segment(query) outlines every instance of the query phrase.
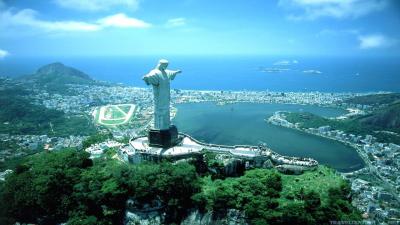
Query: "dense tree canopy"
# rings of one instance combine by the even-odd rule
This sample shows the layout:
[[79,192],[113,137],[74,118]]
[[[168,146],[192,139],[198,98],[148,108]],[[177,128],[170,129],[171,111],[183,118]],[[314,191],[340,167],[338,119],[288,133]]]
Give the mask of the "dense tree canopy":
[[70,149],[57,152],[39,154],[31,158],[27,163],[17,167],[15,173],[8,176],[1,188],[1,202],[10,202],[0,206],[1,218],[0,224],[12,224],[16,221],[29,223],[52,224],[67,222],[71,224],[120,224],[123,218],[126,202],[129,197],[136,200],[138,207],[159,201],[162,207],[168,214],[167,221],[177,221],[186,214],[187,210],[194,207],[190,196],[200,191],[200,183],[194,167],[186,163],[179,163],[175,165],[170,163],[150,164],[130,165],[114,160],[98,160],[93,163],[86,152]]
[[256,170],[247,171],[244,176],[237,178],[228,178],[224,180],[218,180],[212,181],[208,179],[201,193],[195,196],[196,203],[199,205],[205,205],[206,208],[214,210],[217,216],[225,216],[227,209],[237,209],[245,212],[246,217],[251,224],[329,224],[329,221],[338,220],[356,221],[361,219],[359,213],[351,206],[350,199],[350,189],[347,183],[343,182],[338,186],[326,190],[328,193],[328,200],[326,204],[322,204],[320,194],[314,191],[301,188],[291,200],[287,199],[281,195],[282,187],[281,175],[273,170],[255,169]]
[[324,202],[321,198],[322,194],[306,187],[297,189],[291,194],[283,193],[283,176],[288,179],[288,175],[281,175],[274,170],[256,169],[248,171],[241,177],[212,180],[210,175],[199,177],[194,166],[186,162],[173,163],[169,162],[153,163],[144,163],[136,165],[131,165],[105,157],[92,161],[86,152],[73,149],[66,149],[56,152],[45,152],[32,156],[22,164],[16,167],[15,172],[7,176],[6,181],[0,184],[0,201],[8,204],[0,204],[0,224],[13,224],[17,221],[26,223],[49,224],[65,223],[74,224],[98,224],[103,225],[122,224],[128,198],[133,202],[132,207],[142,210],[144,206],[157,208],[165,212],[165,223],[177,223],[187,215],[190,210],[198,208],[202,213],[211,209],[216,217],[224,217],[228,209],[236,209],[244,212],[247,220],[252,224],[327,224],[332,220],[360,220],[359,214],[350,204],[350,189],[348,184],[343,182],[324,191]]
[[15,172],[8,176],[3,188],[1,198],[1,202],[8,202],[8,204],[2,204],[2,210],[10,221],[16,220],[20,222],[36,222],[44,224],[50,224],[67,220],[68,216],[68,209],[73,208],[75,204],[70,196],[73,192],[74,185],[78,183],[82,171],[91,166],[92,162],[88,158],[88,153],[84,152],[78,152],[72,149],[54,153],[46,153],[40,154],[32,158],[28,163],[20,165],[16,168]]
[[84,142],[83,140],[82,146],[84,149],[92,145],[93,144],[99,143],[107,140],[112,138],[112,134],[107,132],[108,133],[97,133],[90,136]]

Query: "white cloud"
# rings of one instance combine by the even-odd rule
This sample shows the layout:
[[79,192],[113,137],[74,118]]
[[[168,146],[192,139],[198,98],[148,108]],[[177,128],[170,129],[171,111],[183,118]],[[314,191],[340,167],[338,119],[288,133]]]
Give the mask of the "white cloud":
[[279,60],[281,61],[274,62],[273,65],[280,66],[289,66],[294,64],[298,64],[299,63],[298,60]]
[[41,20],[37,18],[38,13],[34,10],[30,9],[24,9],[14,14],[9,11],[0,12],[0,16],[1,20],[0,24],[4,26],[26,26],[34,28],[37,28],[48,31],[94,31],[102,29],[99,25],[95,24],[77,21],[51,21]]
[[362,35],[358,37],[360,43],[359,47],[362,49],[366,49],[379,48],[388,47],[394,44],[395,42],[395,40],[388,38],[383,35],[378,34],[374,34],[372,35]]
[[152,26],[150,24],[138,19],[129,17],[121,13],[109,16],[99,19],[94,22],[74,21],[71,20],[55,21],[42,20],[38,18],[38,14],[37,11],[30,9],[24,9],[14,13],[9,10],[0,12],[0,27],[17,27],[24,26],[49,32],[81,31],[92,32],[101,30],[108,27],[129,28],[146,28]]
[[9,52],[5,50],[0,49],[0,59],[2,59],[9,55]]
[[146,28],[151,26],[152,25],[141,20],[134,18],[127,17],[124,13],[120,13],[118,14],[117,14],[100,19],[98,22],[102,27],[119,27],[126,28],[130,27],[137,28]]
[[398,40],[391,38],[388,37],[382,34],[364,34],[360,31],[356,29],[339,30],[325,29],[320,31],[320,32],[316,34],[317,37],[328,36],[334,36],[334,38],[337,38],[341,36],[344,37],[358,40],[360,49],[382,48],[387,47],[394,45],[398,42]]
[[313,20],[322,17],[331,17],[340,19],[347,18],[357,18],[369,14],[373,12],[380,11],[387,7],[389,3],[389,0],[279,0],[278,5],[283,7],[289,10],[294,9],[300,9],[303,13],[294,14],[290,14],[287,18],[294,20]]
[[186,19],[184,18],[172,18],[174,19],[169,19],[166,24],[166,27],[177,27],[186,25]]
[[100,11],[110,9],[110,8],[120,6],[125,8],[126,9],[136,10],[138,8],[139,4],[139,0],[54,0],[56,4],[64,8],[66,8],[84,11]]
[[304,70],[303,73],[307,74],[311,74],[318,75],[322,74],[322,72],[318,70],[315,70],[312,69],[308,70]]

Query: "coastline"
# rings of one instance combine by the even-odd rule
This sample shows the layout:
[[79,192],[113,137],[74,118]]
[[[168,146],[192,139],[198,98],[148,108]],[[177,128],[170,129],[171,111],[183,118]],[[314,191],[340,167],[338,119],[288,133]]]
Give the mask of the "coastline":
[[[267,119],[264,119],[264,121],[273,125],[292,129],[296,130],[300,132],[316,136],[334,141],[338,142],[350,147],[355,150],[362,160],[363,162],[362,168],[349,172],[343,172],[337,171],[343,174],[347,174],[356,172],[357,171],[365,169],[368,164],[368,163],[365,158],[360,147],[355,144],[348,141],[342,140],[332,137],[312,132],[310,130],[304,129],[301,128],[289,122],[283,118],[279,116],[279,123],[273,121],[277,119],[273,117],[280,114],[279,113],[283,111],[278,111],[272,116]],[[355,167],[359,164],[356,165],[352,167]],[[282,125],[285,124],[287,125]]]
[[363,150],[360,144],[351,143],[351,142],[316,133],[312,132],[308,129],[298,127],[298,125],[291,123],[284,118],[280,113],[281,112],[276,112],[274,115],[265,120],[266,122],[271,123],[277,126],[281,126],[297,130],[301,132],[307,133],[313,135],[319,136],[325,138],[340,142],[354,148],[364,163],[364,168],[350,172],[351,173],[344,173],[340,172],[344,178],[348,178],[363,172],[368,172],[383,183],[383,184],[393,195],[396,200],[400,202],[400,197],[396,196],[397,190],[388,182],[384,178],[378,171],[378,169],[373,165],[368,156]]
[[[316,112],[327,117],[335,117],[344,113],[343,110],[330,107],[310,106],[306,106],[298,104],[280,103],[237,103],[237,105],[229,105],[221,106],[214,103],[216,102],[208,102],[199,104],[190,103],[175,105],[179,110],[179,114],[173,122],[178,128],[182,132],[192,135],[197,139],[217,144],[239,145],[244,143],[248,145],[257,145],[262,142],[267,144],[273,150],[283,155],[314,158],[324,164],[344,172],[354,171],[362,166],[362,161],[356,153],[344,145],[325,141],[323,139],[309,136],[303,136],[300,132],[286,131],[281,128],[274,128],[270,126],[265,126],[263,122],[265,113],[272,114],[277,110],[288,110],[297,111],[300,109],[307,111]],[[324,147],[324,151],[319,153],[310,149],[317,150]],[[340,152],[340,154],[335,156],[335,152]],[[221,132],[227,132],[224,136]]]

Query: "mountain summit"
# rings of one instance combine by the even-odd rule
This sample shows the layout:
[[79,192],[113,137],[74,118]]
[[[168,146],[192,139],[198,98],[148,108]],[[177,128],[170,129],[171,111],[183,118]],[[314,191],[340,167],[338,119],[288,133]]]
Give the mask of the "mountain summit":
[[77,77],[88,80],[92,80],[89,75],[88,75],[83,72],[71,67],[66,66],[60,62],[56,62],[40,67],[34,75],[37,76],[56,76],[60,77],[64,76]]
[[20,78],[26,82],[41,86],[44,89],[50,92],[57,93],[67,93],[68,86],[69,84],[88,85],[94,84],[97,82],[85,73],[74,68],[70,67],[58,62],[40,67],[34,74]]

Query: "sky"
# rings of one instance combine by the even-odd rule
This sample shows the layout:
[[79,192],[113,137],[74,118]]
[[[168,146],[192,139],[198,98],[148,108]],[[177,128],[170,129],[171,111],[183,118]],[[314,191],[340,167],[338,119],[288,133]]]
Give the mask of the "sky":
[[83,56],[120,56],[173,54],[178,55],[293,55],[306,56],[310,55],[357,56],[400,56],[400,1],[394,0],[243,0],[39,0],[32,1],[20,0],[0,0],[0,60],[8,57]]

